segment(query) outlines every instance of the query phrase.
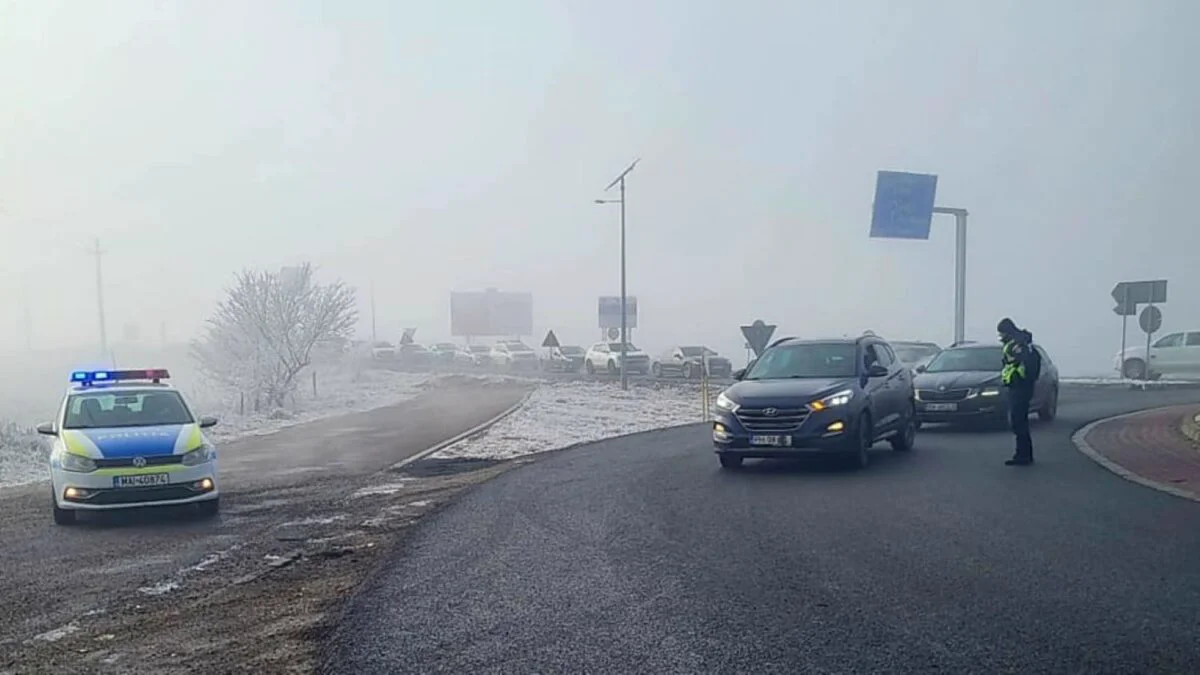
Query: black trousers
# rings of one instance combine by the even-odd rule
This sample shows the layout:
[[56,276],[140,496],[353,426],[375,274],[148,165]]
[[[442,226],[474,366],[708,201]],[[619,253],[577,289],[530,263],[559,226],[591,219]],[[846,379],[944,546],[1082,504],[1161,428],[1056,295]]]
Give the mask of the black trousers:
[[1017,384],[1009,388],[1010,420],[1011,427],[1015,437],[1016,445],[1014,457],[1018,459],[1033,459],[1033,450],[1029,420],[1029,410],[1033,395],[1033,385]]

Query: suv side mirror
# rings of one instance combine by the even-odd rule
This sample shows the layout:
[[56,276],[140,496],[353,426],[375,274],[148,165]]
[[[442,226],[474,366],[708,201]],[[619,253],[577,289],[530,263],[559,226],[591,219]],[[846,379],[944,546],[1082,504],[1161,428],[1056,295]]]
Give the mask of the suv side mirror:
[[53,423],[47,422],[38,425],[36,428],[37,433],[42,435],[55,436],[59,435]]
[[884,366],[877,364],[873,364],[867,368],[866,374],[869,378],[886,377],[889,373],[888,369]]
[[732,373],[732,378],[739,381],[743,379],[748,369],[744,368],[736,370]]
[[913,371],[919,374],[920,373],[925,373],[927,370],[927,366],[923,364],[916,366],[916,367]]
[[200,418],[199,423],[199,428],[210,428],[216,426],[218,423],[218,418],[210,416],[205,416]]

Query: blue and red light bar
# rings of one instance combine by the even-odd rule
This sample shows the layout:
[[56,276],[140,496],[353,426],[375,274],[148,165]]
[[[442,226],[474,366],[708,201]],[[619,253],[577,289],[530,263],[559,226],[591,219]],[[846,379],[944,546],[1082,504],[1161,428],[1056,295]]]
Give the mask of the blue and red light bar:
[[84,386],[88,386],[99,383],[138,381],[149,381],[157,383],[170,377],[168,370],[164,369],[143,369],[139,370],[113,370],[75,371],[71,373],[70,382]]

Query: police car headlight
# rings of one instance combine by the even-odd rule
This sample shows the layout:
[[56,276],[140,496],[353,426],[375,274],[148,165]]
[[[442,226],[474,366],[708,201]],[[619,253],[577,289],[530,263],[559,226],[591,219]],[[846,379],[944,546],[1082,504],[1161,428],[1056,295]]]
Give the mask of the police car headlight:
[[186,453],[182,457],[181,463],[186,466],[197,466],[211,461],[215,454],[212,446],[206,443],[196,449]]
[[90,458],[67,452],[63,452],[60,457],[60,464],[62,469],[66,471],[85,473],[94,471],[97,467],[94,461]]
[[735,402],[723,393],[718,395],[716,402],[716,407],[720,410],[727,412],[735,412],[740,406]]

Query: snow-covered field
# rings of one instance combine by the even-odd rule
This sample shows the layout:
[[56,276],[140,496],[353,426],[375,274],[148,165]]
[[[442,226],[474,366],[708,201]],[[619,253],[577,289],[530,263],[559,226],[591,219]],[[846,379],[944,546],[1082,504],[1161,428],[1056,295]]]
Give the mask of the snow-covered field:
[[[523,407],[488,430],[434,454],[433,458],[469,458],[508,459],[636,432],[703,421],[703,405],[699,385],[638,383],[625,392],[615,383],[585,382],[565,382],[543,385],[534,391]],[[713,388],[710,395],[714,399],[719,390]]]
[[1060,383],[1065,384],[1086,386],[1139,385],[1159,386],[1168,385],[1172,386],[1200,384],[1200,380],[1174,379],[1161,379],[1148,382],[1136,381],[1113,376],[1114,377],[1060,377]]

